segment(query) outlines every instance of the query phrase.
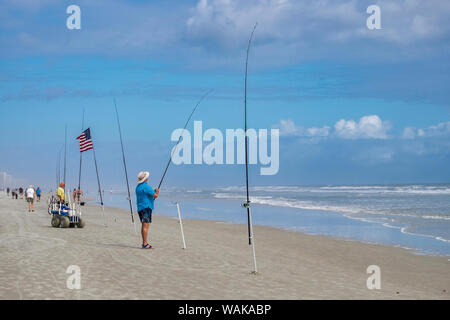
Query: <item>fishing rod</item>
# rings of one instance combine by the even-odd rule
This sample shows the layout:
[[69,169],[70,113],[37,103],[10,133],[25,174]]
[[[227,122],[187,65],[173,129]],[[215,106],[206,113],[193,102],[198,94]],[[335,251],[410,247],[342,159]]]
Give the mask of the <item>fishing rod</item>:
[[249,245],[253,245],[252,246],[254,265],[254,273],[258,272],[257,271],[255,248],[253,236],[253,229],[251,216],[250,205],[249,188],[248,171],[248,147],[247,124],[247,83],[248,63],[249,53],[252,39],[253,39],[254,32],[257,26],[256,22],[251,33],[248,43],[246,59],[245,74],[244,102],[245,141],[245,154],[246,176],[246,203],[243,204],[243,207],[247,209],[248,223],[248,233]]
[[56,171],[55,175],[56,179],[56,185],[58,188],[59,182],[59,172],[58,167],[59,163],[59,159],[57,156],[56,167]]
[[61,168],[60,170],[61,162],[61,155],[63,147],[62,145],[58,153],[58,157],[56,169],[56,175],[57,181],[56,188],[58,188],[61,181]]
[[131,217],[134,228],[135,233],[137,234],[136,228],[136,224],[134,218],[132,203],[130,191],[129,181],[128,176],[126,162],[124,149],[122,135],[120,123],[119,116],[116,103],[116,101],[114,98],[114,103],[116,114],[117,121],[119,132],[121,145],[123,162],[126,180],[129,204]]
[[250,205],[249,192],[248,169],[248,147],[247,124],[247,84],[248,62],[249,52],[251,43],[255,29],[256,30],[257,22],[254,27],[248,42],[246,61],[245,73],[245,77],[244,100],[244,119],[245,125],[244,123],[245,137],[245,153],[246,175],[246,200],[245,207],[247,208],[248,218],[248,223],[249,245],[253,244],[252,243],[252,233],[250,229],[250,214],[249,203]]
[[102,190],[101,188],[99,176],[97,163],[95,149],[92,140],[92,148],[94,160],[96,173],[98,185],[98,189],[100,198],[100,201],[102,212],[105,228],[107,225],[104,212],[104,207]]
[[66,171],[67,153],[67,124],[65,127],[65,137],[64,154],[64,187],[64,195],[66,192]]
[[[167,164],[160,182],[158,186],[158,188],[159,190],[161,186],[166,174],[169,167],[172,161],[173,154],[174,154],[178,146],[181,141],[182,136],[180,134],[180,136],[177,143],[171,153],[170,158]],[[183,131],[185,130],[190,121],[192,116],[197,108],[200,104],[214,89],[210,89],[209,91],[205,93],[197,103],[189,116],[187,120],[183,129]]]

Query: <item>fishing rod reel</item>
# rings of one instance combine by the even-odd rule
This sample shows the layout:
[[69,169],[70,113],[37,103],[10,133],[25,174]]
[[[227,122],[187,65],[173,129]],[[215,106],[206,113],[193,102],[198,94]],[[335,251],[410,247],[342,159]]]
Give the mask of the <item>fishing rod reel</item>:
[[240,205],[243,206],[241,207],[248,209],[250,206],[250,202],[252,201],[248,201]]

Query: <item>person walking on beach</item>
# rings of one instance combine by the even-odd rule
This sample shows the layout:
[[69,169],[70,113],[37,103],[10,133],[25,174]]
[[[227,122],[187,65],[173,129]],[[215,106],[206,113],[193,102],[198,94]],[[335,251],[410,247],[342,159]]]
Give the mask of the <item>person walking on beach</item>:
[[65,194],[64,190],[65,184],[62,182],[57,190],[57,199],[59,203],[64,204],[65,200]]
[[36,196],[34,188],[31,184],[25,192],[26,194],[26,198],[28,205],[28,212],[34,212],[34,201]]
[[19,190],[19,194],[21,199],[23,199],[23,191],[24,191],[22,187],[20,187]]
[[7,196],[9,197],[10,192],[10,188],[8,186],[7,191]]
[[37,201],[38,202],[40,202],[41,194],[41,190],[39,186],[36,191]]
[[137,208],[140,220],[142,224],[141,232],[142,238],[142,249],[149,249],[153,247],[148,243],[148,234],[149,226],[152,220],[152,212],[154,208],[154,200],[158,197],[159,193],[159,189],[153,190],[147,183],[149,176],[149,172],[140,172],[138,175],[138,184],[136,188]]

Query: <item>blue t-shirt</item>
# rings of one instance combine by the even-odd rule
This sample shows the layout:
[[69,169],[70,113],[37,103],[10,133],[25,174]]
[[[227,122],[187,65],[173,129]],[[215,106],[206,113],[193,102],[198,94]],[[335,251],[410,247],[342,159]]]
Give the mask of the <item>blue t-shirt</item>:
[[37,196],[39,196],[41,193],[41,189],[37,189],[36,194],[37,192]]
[[154,199],[153,195],[155,194],[155,191],[145,182],[142,183],[137,185],[136,190],[137,204],[137,208],[138,212],[144,209],[149,208],[152,210],[154,209]]

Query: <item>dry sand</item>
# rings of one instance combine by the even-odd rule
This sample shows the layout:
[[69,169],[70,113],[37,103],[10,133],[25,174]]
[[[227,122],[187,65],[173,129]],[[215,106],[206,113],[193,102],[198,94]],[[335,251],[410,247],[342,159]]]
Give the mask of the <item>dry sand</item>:
[[[100,207],[88,205],[84,214],[87,223],[84,229],[64,229],[51,227],[45,198],[37,204],[35,213],[28,213],[25,200],[12,200],[2,195],[0,199],[0,299],[450,299],[450,262],[448,258],[416,255],[405,249],[303,234],[265,227],[255,227],[256,249],[259,271],[258,275],[249,274],[252,269],[251,248],[247,243],[247,226],[210,221],[183,220],[188,249],[183,250],[178,220],[154,214],[151,230],[151,239],[155,249],[147,250],[140,249],[140,238],[135,235],[129,215],[126,211],[114,208],[105,208],[108,226],[104,228]],[[378,265],[381,269],[381,290],[368,290],[366,286],[366,268],[370,265]],[[65,284],[69,275],[65,272],[71,264],[81,267],[81,290],[69,290]]]

